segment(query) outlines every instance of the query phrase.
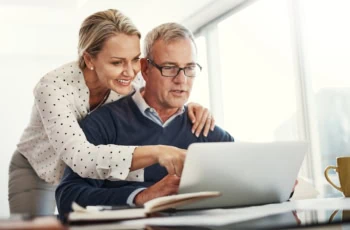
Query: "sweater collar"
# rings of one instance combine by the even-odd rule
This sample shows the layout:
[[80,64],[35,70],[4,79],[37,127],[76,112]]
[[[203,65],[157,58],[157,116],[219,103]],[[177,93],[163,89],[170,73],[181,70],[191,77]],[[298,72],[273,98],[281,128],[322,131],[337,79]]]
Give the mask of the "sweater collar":
[[[136,91],[132,96],[132,98],[138,108],[143,115],[144,116],[148,118],[157,123],[162,123],[160,118],[159,118],[158,114],[155,109],[149,106],[146,102],[141,94],[141,92],[142,88],[137,90]],[[183,105],[182,108],[181,108],[165,122],[162,126],[165,126],[173,120],[173,118],[184,113],[185,112],[185,108]]]

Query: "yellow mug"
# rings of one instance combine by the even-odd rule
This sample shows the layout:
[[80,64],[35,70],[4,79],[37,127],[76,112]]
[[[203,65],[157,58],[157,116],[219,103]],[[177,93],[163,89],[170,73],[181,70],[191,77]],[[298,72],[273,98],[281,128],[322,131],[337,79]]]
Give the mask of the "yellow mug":
[[[345,197],[350,197],[350,157],[338,157],[337,160],[337,166],[328,166],[325,170],[324,172],[326,180],[335,188],[344,194]],[[336,185],[332,182],[328,176],[328,171],[332,169],[335,170],[338,174],[340,185],[340,187]]]

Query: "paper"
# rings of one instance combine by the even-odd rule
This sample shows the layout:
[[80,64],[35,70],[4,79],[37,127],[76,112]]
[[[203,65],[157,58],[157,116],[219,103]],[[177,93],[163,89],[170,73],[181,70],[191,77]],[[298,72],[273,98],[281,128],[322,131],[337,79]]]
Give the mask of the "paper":
[[293,210],[294,206],[289,202],[281,204],[272,204],[259,206],[255,206],[243,208],[227,209],[215,209],[196,211],[184,211],[176,213],[172,216],[167,217],[153,218],[141,219],[137,220],[125,221],[120,222],[121,224],[126,225],[151,225],[158,226],[162,225],[167,226],[184,226],[188,225],[205,226],[218,226],[240,222],[262,217],[275,214],[281,213]]
[[126,221],[119,222],[125,226],[132,225],[177,226],[221,226],[250,220],[276,214],[279,214],[295,210],[325,210],[350,209],[350,198],[328,198],[326,199],[309,199],[265,205],[242,208],[224,209],[215,209],[196,211],[188,211],[176,213],[175,215],[167,217],[155,218],[150,218]]
[[329,198],[319,199],[321,198],[313,199],[301,200],[293,201],[293,205],[295,206],[295,209],[306,210],[330,210],[345,209],[349,210],[350,208],[350,198],[341,197],[339,198]]
[[297,184],[292,198],[290,199],[293,200],[298,200],[305,199],[316,198],[319,194],[319,193],[312,184],[313,183],[308,182],[307,179],[306,179],[302,177],[298,177],[298,184]]
[[128,225],[126,226],[121,224],[117,222],[115,223],[109,223],[97,224],[81,225],[73,226],[69,226],[69,230],[110,230],[144,230],[146,226],[142,225]]
[[150,225],[157,226],[222,226],[241,222],[276,214],[279,214],[296,210],[325,210],[350,209],[350,198],[329,198],[325,199],[309,199],[280,203],[257,206],[246,207],[244,208],[220,209],[215,209],[192,211],[182,211],[170,216],[148,218],[133,220],[129,220],[98,226],[102,229],[119,229],[115,227],[120,227],[123,229],[127,229],[139,227]]

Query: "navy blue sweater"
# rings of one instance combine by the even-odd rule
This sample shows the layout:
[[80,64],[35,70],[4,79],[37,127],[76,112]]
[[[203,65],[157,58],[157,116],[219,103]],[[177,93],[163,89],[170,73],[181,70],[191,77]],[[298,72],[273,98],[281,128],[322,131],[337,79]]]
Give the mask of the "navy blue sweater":
[[[132,145],[169,145],[184,149],[187,149],[190,144],[197,142],[221,142],[234,141],[233,137],[228,133],[216,126],[214,131],[210,132],[206,138],[201,134],[198,138],[191,132],[192,124],[188,116],[187,108],[183,114],[178,116],[166,127],[162,127],[145,117],[144,117],[130,95],[122,99],[104,106],[99,109],[85,118],[80,124],[86,136],[88,141],[96,145],[105,144]],[[128,197],[135,190],[139,188],[148,187],[161,180],[167,173],[166,169],[158,164],[145,168],[144,182],[120,181],[98,180],[94,179],[82,178],[67,166],[60,184],[56,190],[56,200],[59,213],[62,214],[71,211],[71,205],[73,201],[77,202],[80,206],[95,205],[125,205]]]

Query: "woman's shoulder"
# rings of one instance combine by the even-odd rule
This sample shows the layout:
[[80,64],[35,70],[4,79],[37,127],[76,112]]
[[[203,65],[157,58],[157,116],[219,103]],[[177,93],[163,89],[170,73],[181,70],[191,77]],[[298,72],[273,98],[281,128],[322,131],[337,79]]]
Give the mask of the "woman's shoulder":
[[65,88],[74,86],[76,84],[82,84],[84,79],[83,74],[76,61],[72,62],[70,62],[63,65],[45,74],[40,80],[37,84],[35,88],[37,88],[44,85],[59,88]]
[[70,62],[63,65],[45,74],[45,76],[41,78],[41,81],[44,81],[48,79],[67,79],[76,77],[76,75],[82,74],[82,72],[79,67],[77,62],[75,60],[74,62]]

